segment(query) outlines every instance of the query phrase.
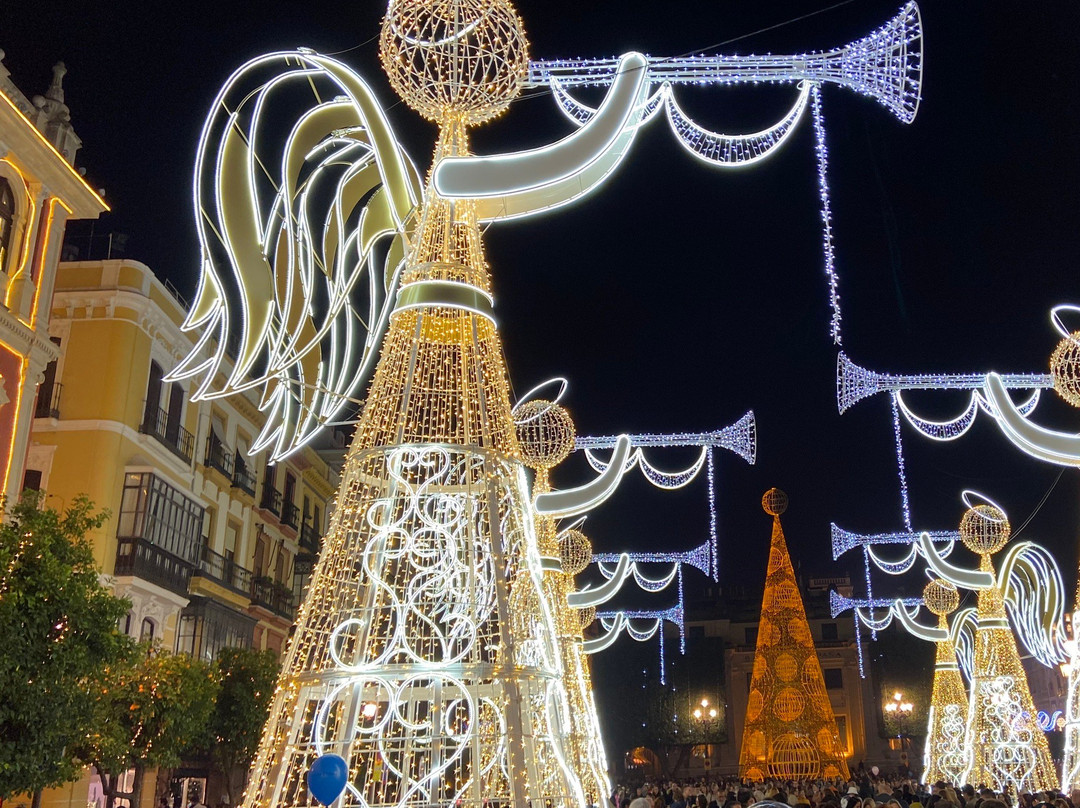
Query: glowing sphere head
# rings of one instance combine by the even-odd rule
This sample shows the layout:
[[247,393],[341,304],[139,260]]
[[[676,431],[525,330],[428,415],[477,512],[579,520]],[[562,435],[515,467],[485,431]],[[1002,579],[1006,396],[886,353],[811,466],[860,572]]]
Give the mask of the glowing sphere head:
[[1050,371],[1055,390],[1065,401],[1074,406],[1080,407],[1080,330],[1061,340],[1050,359]]
[[777,488],[771,488],[763,495],[762,502],[762,506],[765,512],[773,516],[778,516],[782,514],[786,511],[788,504],[788,498],[785,492]]
[[980,504],[967,510],[961,521],[959,531],[964,545],[973,552],[982,555],[990,555],[999,551],[1006,545],[1011,535],[1011,527],[1006,516],[1000,509],[988,504]]
[[519,93],[528,68],[527,43],[522,23],[509,0],[391,0],[382,26],[380,38],[380,60],[393,88],[407,104],[427,119],[440,123],[455,121],[468,125],[482,123],[502,113]]
[[576,575],[581,572],[591,563],[592,555],[592,548],[590,540],[582,533],[575,529],[565,530],[561,535],[559,547],[563,573],[570,575]]
[[585,629],[595,621],[597,613],[595,606],[590,606],[578,610],[579,623],[581,630]]
[[523,462],[528,466],[537,470],[548,470],[564,460],[573,451],[575,440],[575,427],[569,413],[559,405],[545,400],[529,400],[516,409],[517,435],[521,449]]
[[926,606],[931,613],[939,616],[943,616],[955,611],[959,604],[959,594],[955,585],[940,578],[936,578],[928,583],[923,589],[923,599]]

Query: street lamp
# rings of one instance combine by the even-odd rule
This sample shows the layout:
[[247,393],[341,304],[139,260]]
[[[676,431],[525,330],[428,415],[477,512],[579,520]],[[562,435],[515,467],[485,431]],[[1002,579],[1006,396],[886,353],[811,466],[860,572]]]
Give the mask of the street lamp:
[[711,744],[708,739],[713,729],[713,722],[717,721],[718,717],[718,710],[714,707],[710,707],[710,701],[706,698],[702,698],[698,706],[695,707],[692,714],[696,722],[700,722],[702,726],[702,733],[706,740],[705,747],[705,755],[704,761],[707,772],[711,767]]
[[896,717],[898,722],[899,730],[898,736],[901,742],[901,750],[903,750],[905,737],[904,729],[906,720],[911,714],[913,710],[913,702],[904,701],[902,692],[896,691],[892,699],[886,701],[884,708],[887,713]]

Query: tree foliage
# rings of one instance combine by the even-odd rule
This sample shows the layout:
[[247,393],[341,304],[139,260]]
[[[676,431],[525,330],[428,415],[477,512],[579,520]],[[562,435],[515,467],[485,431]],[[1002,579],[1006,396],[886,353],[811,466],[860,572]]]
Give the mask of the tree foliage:
[[93,506],[85,497],[76,498],[63,514],[39,507],[39,496],[30,493],[6,513],[0,528],[0,634],[5,648],[0,657],[0,738],[18,740],[0,744],[0,799],[19,793],[31,793],[75,779],[79,772],[76,741],[91,718],[90,684],[99,671],[122,655],[131,642],[117,630],[118,621],[131,606],[101,585],[86,533],[103,525],[106,513],[94,513]]
[[277,656],[272,650],[261,651],[239,648],[223,648],[216,659],[219,691],[215,708],[210,722],[211,756],[215,765],[223,775],[230,803],[235,804],[233,797],[233,773],[239,769],[247,769],[254,757],[263,726],[266,721],[279,667]]
[[[170,768],[180,764],[182,752],[204,735],[213,712],[218,686],[215,670],[206,663],[190,656],[154,653],[148,645],[142,645],[120,662],[109,667],[101,678],[95,700],[95,713],[86,742],[86,755],[102,773],[106,794],[111,800],[117,796],[128,796],[135,805],[139,805],[145,769],[156,767]],[[121,795],[116,791],[117,777],[129,769],[136,770],[131,793]]]

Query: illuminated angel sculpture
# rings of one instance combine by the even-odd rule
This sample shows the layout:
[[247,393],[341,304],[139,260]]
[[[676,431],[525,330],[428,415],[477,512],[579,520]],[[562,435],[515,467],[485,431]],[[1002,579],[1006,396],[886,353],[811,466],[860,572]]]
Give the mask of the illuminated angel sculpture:
[[964,742],[965,768],[962,781],[993,784],[996,789],[1013,788],[1015,793],[1056,788],[1057,782],[1045,735],[1041,730],[1009,620],[1010,613],[1018,623],[1018,632],[1034,655],[1049,663],[1064,659],[1060,633],[1061,585],[1052,557],[1037,545],[1027,542],[1014,544],[996,573],[990,557],[1005,547],[1012,532],[1004,511],[989,501],[968,507],[959,529],[964,546],[981,557],[978,570],[961,569],[942,558],[927,534],[921,536],[919,548],[933,573],[954,586],[977,591],[978,595],[970,669],[970,693]]
[[170,376],[195,379],[194,398],[253,397],[267,419],[251,450],[285,458],[345,412],[369,384],[331,523],[290,643],[244,799],[245,808],[311,805],[305,777],[318,757],[339,754],[349,772],[337,806],[579,806],[602,798],[602,760],[594,749],[586,765],[569,759],[579,734],[572,715],[575,698],[558,626],[563,606],[546,568],[536,522],[586,513],[616,487],[630,457],[630,439],[617,439],[606,469],[582,488],[530,495],[496,320],[480,226],[560,207],[598,187],[624,157],[643,122],[662,104],[684,142],[704,137],[718,163],[738,164],[769,153],[784,140],[782,131],[743,137],[688,132],[668,90],[650,94],[652,82],[803,82],[796,120],[813,97],[824,210],[828,211],[818,86],[830,81],[873,96],[906,121],[918,104],[920,26],[914,3],[872,36],[832,52],[788,57],[713,57],[681,65],[679,77],[633,52],[595,72],[595,81],[610,85],[603,102],[572,135],[548,147],[513,155],[470,157],[467,131],[505,111],[527,81],[555,81],[553,71],[534,76],[521,23],[508,0],[393,0],[382,26],[379,55],[392,86],[408,105],[440,126],[432,167],[425,180],[404,153],[366,82],[338,60],[303,49],[253,59],[230,77],[214,102],[199,145],[194,188],[204,270],[185,328],[199,332],[195,348]]

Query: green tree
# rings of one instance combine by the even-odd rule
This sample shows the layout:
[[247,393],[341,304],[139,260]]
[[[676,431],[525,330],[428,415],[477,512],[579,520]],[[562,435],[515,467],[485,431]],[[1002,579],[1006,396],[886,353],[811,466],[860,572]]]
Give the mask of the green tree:
[[[206,663],[186,655],[155,653],[151,647],[143,644],[120,663],[109,667],[100,680],[95,702],[95,716],[86,740],[85,756],[99,769],[109,808],[117,797],[127,797],[132,805],[139,805],[147,768],[172,768],[179,764],[182,752],[206,735],[219,686],[214,669]],[[131,792],[118,791],[119,777],[130,769],[135,770]]]
[[131,641],[117,630],[118,620],[130,609],[130,602],[115,597],[100,582],[87,532],[101,527],[106,517],[84,497],[76,498],[63,515],[52,509],[39,509],[39,495],[28,492],[0,523],[0,634],[5,650],[0,656],[0,737],[8,740],[0,745],[0,800],[18,793],[33,793],[35,808],[40,803],[40,790],[74,780],[80,768],[76,742],[91,719],[91,681],[102,668],[122,656]]
[[222,774],[230,804],[236,805],[233,791],[236,772],[247,770],[254,757],[263,726],[266,721],[279,667],[277,656],[272,650],[258,651],[241,648],[223,648],[216,659],[219,691],[214,711],[210,723],[211,757],[215,766]]

